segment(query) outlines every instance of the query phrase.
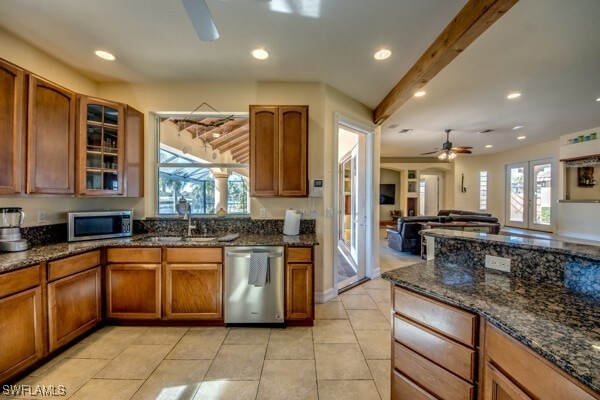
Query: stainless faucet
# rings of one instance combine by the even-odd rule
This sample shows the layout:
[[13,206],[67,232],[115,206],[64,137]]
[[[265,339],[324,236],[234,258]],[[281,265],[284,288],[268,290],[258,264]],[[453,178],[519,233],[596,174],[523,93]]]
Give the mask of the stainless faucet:
[[191,236],[192,234],[192,230],[196,228],[194,227],[196,226],[192,225],[191,216],[191,204],[189,203],[188,202],[186,206],[187,220],[187,236]]

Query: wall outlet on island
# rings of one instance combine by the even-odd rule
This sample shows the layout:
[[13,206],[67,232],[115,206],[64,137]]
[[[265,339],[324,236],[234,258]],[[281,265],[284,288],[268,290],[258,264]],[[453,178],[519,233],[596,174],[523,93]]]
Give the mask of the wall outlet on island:
[[41,209],[39,210],[38,211],[38,223],[46,223],[47,221],[47,214],[45,209]]
[[260,216],[260,218],[265,218],[266,216],[266,212],[265,208],[260,208],[259,212]]
[[485,255],[485,267],[488,268],[505,272],[510,272],[511,268],[511,260],[508,258],[498,257],[489,255]]

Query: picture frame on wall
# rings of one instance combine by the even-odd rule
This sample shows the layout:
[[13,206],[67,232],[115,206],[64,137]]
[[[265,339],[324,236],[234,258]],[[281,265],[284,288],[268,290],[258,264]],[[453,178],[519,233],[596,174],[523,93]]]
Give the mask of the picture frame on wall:
[[408,170],[408,179],[416,179],[416,171],[414,170]]
[[415,182],[408,182],[408,184],[407,189],[408,193],[416,193],[416,186]]

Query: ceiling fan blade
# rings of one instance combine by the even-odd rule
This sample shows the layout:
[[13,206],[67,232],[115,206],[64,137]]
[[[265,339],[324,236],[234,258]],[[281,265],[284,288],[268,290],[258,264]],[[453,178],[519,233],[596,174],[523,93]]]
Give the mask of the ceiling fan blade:
[[469,150],[464,148],[455,148],[457,149],[452,149],[453,152],[457,154],[471,154],[473,153]]
[[433,151],[424,153],[419,154],[421,155],[425,155],[434,154],[440,151],[441,150],[437,150]]
[[219,34],[213,20],[205,0],[181,0],[184,6],[196,31],[199,38],[203,41],[213,41],[219,38]]
[[470,149],[474,148],[471,146],[457,146],[455,147],[454,147],[450,150]]

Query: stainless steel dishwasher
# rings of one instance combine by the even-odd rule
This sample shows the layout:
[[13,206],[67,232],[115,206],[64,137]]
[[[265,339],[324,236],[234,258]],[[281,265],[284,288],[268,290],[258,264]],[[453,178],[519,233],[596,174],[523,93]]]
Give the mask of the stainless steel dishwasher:
[[[224,287],[225,296],[224,313],[224,323],[229,324],[284,324],[284,246],[230,246],[225,248]],[[249,284],[250,260],[252,253],[266,253],[269,261],[269,278],[264,286],[257,286]]]

